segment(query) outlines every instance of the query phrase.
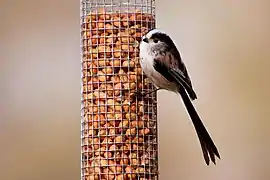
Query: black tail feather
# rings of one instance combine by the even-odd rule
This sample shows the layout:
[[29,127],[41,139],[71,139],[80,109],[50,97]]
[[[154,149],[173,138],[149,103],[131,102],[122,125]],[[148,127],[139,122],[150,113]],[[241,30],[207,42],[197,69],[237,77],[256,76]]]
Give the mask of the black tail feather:
[[[220,159],[220,156],[218,151],[215,145],[206,129],[204,125],[191,102],[191,101],[183,87],[181,87],[179,91],[180,94],[182,98],[188,112],[195,128],[197,134],[200,142],[204,158],[207,165],[209,165],[211,158],[211,160],[215,165],[216,163],[215,155],[216,156]],[[210,160],[209,158],[210,155]]]

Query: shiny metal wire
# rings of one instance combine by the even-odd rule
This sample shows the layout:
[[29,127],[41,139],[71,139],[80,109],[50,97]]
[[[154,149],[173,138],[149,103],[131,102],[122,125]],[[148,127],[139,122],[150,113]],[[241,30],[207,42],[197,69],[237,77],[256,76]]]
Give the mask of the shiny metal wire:
[[154,90],[154,86],[148,82],[140,68],[139,62],[139,44],[141,36],[149,30],[155,27],[155,1],[150,0],[81,0],[81,61],[82,65],[81,72],[81,95],[81,179],[86,180],[118,180],[123,179],[154,180],[158,180],[158,159],[157,126],[157,116],[156,93],[149,94],[145,97],[134,96],[135,92],[141,92],[146,93]]

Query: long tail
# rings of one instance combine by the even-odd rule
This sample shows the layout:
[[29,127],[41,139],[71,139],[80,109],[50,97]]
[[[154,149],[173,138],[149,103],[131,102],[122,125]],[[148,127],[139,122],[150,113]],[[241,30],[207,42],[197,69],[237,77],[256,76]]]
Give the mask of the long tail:
[[[203,123],[200,118],[191,102],[191,101],[183,87],[181,88],[180,88],[179,92],[182,98],[188,112],[192,121],[199,139],[201,146],[204,158],[207,165],[209,165],[211,158],[211,160],[215,165],[216,163],[215,155],[216,156],[220,159],[220,156],[218,151],[215,145],[205,127]],[[210,155],[210,160],[209,158]]]

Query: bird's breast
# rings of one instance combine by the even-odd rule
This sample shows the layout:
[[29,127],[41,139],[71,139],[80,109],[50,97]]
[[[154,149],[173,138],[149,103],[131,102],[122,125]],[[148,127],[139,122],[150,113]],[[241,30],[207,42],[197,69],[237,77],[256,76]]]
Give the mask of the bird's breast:
[[161,74],[157,71],[155,70],[154,65],[154,60],[153,56],[152,56],[148,54],[143,54],[145,55],[141,56],[140,61],[141,66],[144,73],[154,85],[158,87],[158,88],[165,89],[173,91],[175,91],[175,85],[171,82],[170,82]]

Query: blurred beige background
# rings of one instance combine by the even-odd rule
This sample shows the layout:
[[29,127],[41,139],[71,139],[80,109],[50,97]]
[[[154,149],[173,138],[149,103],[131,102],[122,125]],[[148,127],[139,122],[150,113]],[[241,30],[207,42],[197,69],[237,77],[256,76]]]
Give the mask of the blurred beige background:
[[[219,148],[222,160],[217,162],[217,166],[205,166],[198,141],[194,130],[180,99],[177,95],[163,91],[159,92],[159,102],[160,166],[161,180],[192,180],[196,179],[205,180],[270,180],[270,130],[270,114],[269,110],[270,94],[270,74],[269,70],[270,62],[270,1],[264,0],[253,1],[249,0],[222,0],[218,1],[212,0],[199,1],[181,0],[157,0],[157,19],[158,26],[167,31],[175,41],[190,72],[195,89],[199,97],[195,104],[214,140]],[[1,61],[0,70],[1,74],[0,135],[0,179],[7,180],[28,180],[32,179],[47,180],[51,179],[72,180],[80,180],[80,73],[79,24],[79,0],[66,1],[0,0],[1,26],[0,30],[1,42]]]

